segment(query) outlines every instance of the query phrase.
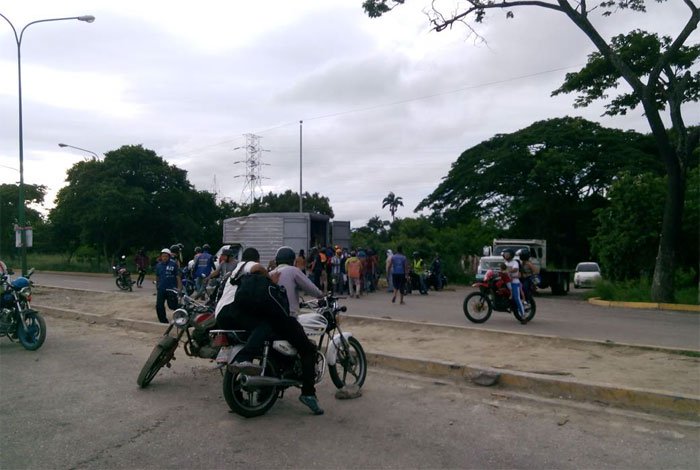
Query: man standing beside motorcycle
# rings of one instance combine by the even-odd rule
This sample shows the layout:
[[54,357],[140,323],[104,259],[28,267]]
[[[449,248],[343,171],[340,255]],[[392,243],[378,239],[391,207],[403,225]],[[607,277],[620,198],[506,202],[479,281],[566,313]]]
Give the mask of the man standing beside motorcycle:
[[168,289],[175,289],[182,290],[182,283],[178,264],[171,258],[172,252],[165,247],[161,252],[158,263],[155,270],[157,295],[156,304],[156,311],[158,319],[161,323],[168,323],[165,307],[166,300],[170,309],[175,310],[178,306],[178,301],[177,297],[168,292]]
[[442,267],[440,257],[437,252],[433,261],[431,265],[431,270],[433,275],[435,279],[434,284],[436,291],[442,290]]
[[420,256],[419,252],[415,251],[417,252],[413,252],[413,257],[411,270],[410,274],[411,282],[411,289],[415,283],[418,287],[418,288],[421,295],[426,295],[428,294],[427,290],[425,274],[424,260]]
[[195,299],[202,298],[204,295],[204,289],[206,285],[205,279],[206,280],[214,269],[214,262],[213,257],[209,252],[211,247],[207,244],[202,245],[202,252],[195,259],[195,270],[194,275],[196,292]]

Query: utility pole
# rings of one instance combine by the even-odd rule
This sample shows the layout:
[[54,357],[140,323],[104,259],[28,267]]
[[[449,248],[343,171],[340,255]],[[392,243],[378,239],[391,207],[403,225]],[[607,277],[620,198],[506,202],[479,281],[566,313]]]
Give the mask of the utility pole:
[[264,178],[261,174],[261,167],[268,164],[262,163],[261,158],[262,152],[267,151],[260,147],[260,136],[253,134],[244,134],[246,141],[245,146],[233,148],[236,150],[244,147],[246,153],[245,160],[236,161],[234,164],[245,163],[245,174],[240,174],[233,177],[236,178],[245,178],[245,183],[241,193],[241,203],[245,203],[252,204],[256,198],[262,198],[263,192],[261,182]]

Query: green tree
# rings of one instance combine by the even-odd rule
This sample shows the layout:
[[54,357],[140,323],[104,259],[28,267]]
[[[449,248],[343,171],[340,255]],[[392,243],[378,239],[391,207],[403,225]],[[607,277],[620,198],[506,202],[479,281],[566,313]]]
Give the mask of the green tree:
[[607,205],[605,195],[617,174],[641,167],[662,172],[648,138],[637,133],[608,129],[584,119],[569,117],[537,122],[523,129],[510,134],[500,134],[465,151],[452,166],[448,174],[433,192],[418,205],[415,210],[430,209],[449,224],[468,223],[472,220],[490,221],[510,236],[525,238],[545,238],[553,248],[549,256],[552,264],[568,267],[589,255],[589,237],[594,234],[593,210]]
[[107,259],[114,255],[132,251],[138,247],[154,249],[177,242],[188,244],[203,243],[202,238],[214,237],[217,241],[222,236],[217,218],[219,214],[213,194],[203,191],[196,191],[187,179],[186,172],[168,163],[152,151],[139,146],[125,146],[106,153],[104,160],[92,160],[77,162],[67,173],[67,185],[59,191],[56,204],[49,217],[57,240],[71,253],[81,245],[93,246]]
[[[700,74],[690,72],[700,52],[697,46],[686,47],[685,43],[700,21],[700,10],[693,0],[683,0],[689,12],[685,24],[675,38],[659,38],[655,35],[639,31],[617,37],[610,42],[606,41],[591,21],[590,13],[597,9],[606,17],[620,10],[646,11],[646,0],[606,0],[591,6],[582,0],[516,0],[497,2],[489,0],[468,0],[452,11],[446,14],[434,8],[429,13],[429,20],[436,31],[442,31],[460,22],[475,30],[469,22],[482,23],[490,10],[506,10],[506,17],[514,17],[514,10],[520,7],[534,7],[543,8],[563,14],[588,37],[597,49],[597,53],[590,56],[587,66],[577,74],[570,74],[564,86],[555,92],[577,91],[583,94],[575,104],[584,106],[596,99],[607,99],[609,90],[617,88],[622,79],[632,88],[632,93],[624,92],[613,99],[608,108],[609,113],[618,114],[637,105],[642,107],[658,149],[659,156],[665,167],[668,178],[660,240],[655,261],[651,298],[657,301],[673,301],[676,248],[679,242],[682,224],[686,177],[690,157],[700,138],[698,131],[688,135],[682,112],[682,103],[699,100]],[[379,17],[405,0],[365,0],[362,5],[370,17]],[[662,119],[662,111],[667,111],[677,135],[675,140]]]
[[383,199],[382,204],[382,209],[388,206],[393,220],[395,219],[395,214],[399,206],[403,206],[402,197],[396,196],[393,192],[389,192],[388,196]]
[[[252,213],[265,212],[263,213],[278,212],[298,212],[299,204],[299,194],[290,190],[280,194],[275,194],[271,192],[259,199],[255,199],[253,203],[240,205],[240,211],[236,216],[248,215]],[[317,213],[327,215],[333,219],[334,214],[328,198],[317,193],[310,194],[305,191],[302,199],[303,211],[307,213]]]
[[[19,186],[15,184],[0,184],[0,259],[8,258],[15,253],[15,234],[14,227],[18,219]],[[40,212],[30,206],[40,206],[43,204],[47,189],[44,185],[39,185],[25,184],[24,188],[25,198],[25,217],[27,224],[33,228],[33,238],[35,247],[40,247],[46,239],[41,235],[44,225],[44,221]]]

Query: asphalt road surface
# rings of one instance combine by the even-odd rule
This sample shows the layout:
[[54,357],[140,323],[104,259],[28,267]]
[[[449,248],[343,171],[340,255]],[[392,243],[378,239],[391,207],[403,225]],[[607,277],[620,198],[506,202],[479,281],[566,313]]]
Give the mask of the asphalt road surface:
[[318,394],[327,414],[313,417],[297,400],[298,391],[290,390],[266,416],[246,420],[228,412],[222,396],[220,375],[206,361],[187,358],[181,351],[172,367],[157,375],[149,389],[138,389],[135,380],[155,341],[154,336],[104,326],[47,317],[48,336],[44,347],[32,353],[4,339],[0,343],[0,401],[2,405],[0,469],[262,468],[554,468],[698,468],[700,431],[696,424],[549,400],[528,398],[499,391],[370,369],[362,398],[336,401],[329,379],[320,386]]
[[[463,314],[462,302],[472,288],[458,287],[456,289],[437,292],[431,291],[428,296],[412,295],[406,297],[406,305],[391,304],[391,295],[383,291],[373,293],[358,299],[345,299],[349,314],[398,319],[468,327],[601,341],[700,350],[700,314],[694,313],[647,309],[613,308],[590,305],[583,297],[584,290],[573,289],[568,296],[554,296],[545,292],[537,297],[537,314],[533,321],[523,327],[509,314],[495,311],[487,322],[479,325],[469,322]],[[32,278],[37,284],[42,285],[101,291],[118,291],[113,276],[101,276],[44,273],[38,272]],[[126,295],[139,295],[151,299],[155,289],[150,278],[146,279],[143,289],[135,289]]]

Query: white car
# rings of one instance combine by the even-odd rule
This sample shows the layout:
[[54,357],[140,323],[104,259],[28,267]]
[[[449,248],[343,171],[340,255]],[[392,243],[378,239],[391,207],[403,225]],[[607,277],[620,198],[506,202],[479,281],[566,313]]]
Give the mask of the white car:
[[574,276],[574,288],[587,287],[591,287],[602,278],[599,265],[595,262],[581,262],[576,266]]

